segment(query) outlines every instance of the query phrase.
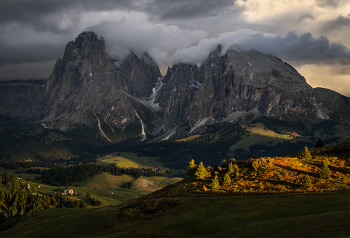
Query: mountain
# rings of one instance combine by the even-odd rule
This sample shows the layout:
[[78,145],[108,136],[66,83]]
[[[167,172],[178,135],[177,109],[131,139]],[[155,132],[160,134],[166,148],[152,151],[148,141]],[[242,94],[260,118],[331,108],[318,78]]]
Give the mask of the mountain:
[[[123,61],[115,61],[109,57],[105,51],[105,43],[102,37],[99,41],[95,33],[91,32],[82,32],[75,40],[68,43],[65,50],[63,58],[58,60],[55,65],[54,70],[47,83],[45,91],[45,98],[47,99],[44,110],[45,117],[40,121],[50,128],[58,128],[62,130],[72,129],[78,124],[93,126],[97,121],[99,129],[102,120],[109,125],[120,127],[124,127],[133,123],[138,120],[139,116],[133,104],[140,104],[132,98],[135,97],[144,97],[150,95],[155,84],[161,76],[160,72],[157,66],[146,53],[140,60],[136,55],[132,53]],[[105,134],[102,130],[100,134]]]
[[[16,118],[22,121],[36,121],[40,120],[44,104],[44,95],[46,80],[16,80],[14,81],[6,81],[0,82],[0,114],[5,115],[8,117]],[[8,121],[13,121],[13,119],[8,119]]]
[[261,117],[277,118],[281,120],[294,121],[304,119],[315,122],[329,119],[340,120],[350,118],[350,98],[328,89],[317,88],[313,89],[294,68],[276,57],[251,50],[232,48],[225,52],[218,46],[200,66],[180,63],[171,66],[163,79],[157,65],[147,53],[138,56],[131,52],[128,56],[121,60],[112,59],[105,51],[105,42],[103,38],[98,39],[94,32],[83,32],[75,40],[68,43],[62,59],[58,59],[51,75],[47,82],[30,86],[3,84],[1,89],[3,98],[0,109],[0,114],[28,121],[40,122],[44,127],[59,129],[63,131],[85,126],[99,128],[100,136],[110,141],[114,134],[124,131],[128,127],[133,127],[144,140],[147,133],[158,141],[202,131],[209,125],[225,122],[240,123],[247,123]]
[[190,134],[205,125],[222,122],[249,122],[260,117],[269,117],[290,120],[307,119],[314,121],[329,119],[339,120],[350,117],[349,98],[328,89],[317,88],[313,89],[295,69],[278,58],[273,56],[263,54],[256,51],[241,51],[237,49],[230,49],[224,55],[220,46],[198,67],[194,65],[178,64],[169,69],[164,79],[164,85],[157,96],[155,102],[165,109],[162,125],[166,131],[188,122],[190,126]]

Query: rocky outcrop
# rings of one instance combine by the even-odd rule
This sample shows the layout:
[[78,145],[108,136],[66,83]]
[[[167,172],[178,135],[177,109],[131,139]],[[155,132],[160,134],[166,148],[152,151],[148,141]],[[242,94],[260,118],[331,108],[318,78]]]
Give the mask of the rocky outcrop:
[[26,80],[24,81],[18,80],[14,81],[0,82],[0,114],[12,117],[26,122],[29,121],[36,121],[40,120],[43,108],[44,100],[44,93],[46,82],[45,80]]
[[163,122],[162,128],[167,132],[183,124],[188,123],[191,129],[186,133],[193,132],[205,125],[222,122],[249,122],[261,116],[272,117],[287,120],[309,119],[315,121],[322,119],[340,119],[349,118],[349,98],[336,93],[330,90],[320,89],[313,89],[294,68],[276,57],[262,54],[256,51],[241,51],[237,49],[230,49],[223,56],[219,46],[200,67],[181,64],[176,65],[169,69],[164,81],[164,86],[157,96],[157,100],[164,109]]
[[103,38],[98,39],[96,34],[92,32],[82,32],[75,40],[68,43],[65,50],[63,58],[58,60],[55,65],[54,70],[49,79],[46,87],[45,94],[47,100],[45,110],[44,108],[45,118],[41,121],[49,126],[63,130],[72,129],[76,124],[95,125],[98,120],[97,116],[106,123],[119,127],[124,127],[138,120],[133,104],[138,102],[130,102],[131,96],[143,97],[150,96],[160,74],[159,69],[148,55],[145,55],[140,59],[132,53],[124,60],[119,62],[113,61],[105,51],[105,43]]
[[31,82],[16,82],[0,84],[0,114],[30,121],[39,121],[47,127],[68,130],[79,125],[97,127],[102,137],[111,142],[104,128],[124,128],[137,124],[143,140],[147,138],[146,134],[152,130],[153,135],[162,135],[159,140],[165,140],[172,137],[195,132],[207,124],[227,122],[247,123],[261,116],[290,120],[308,119],[314,121],[330,119],[339,120],[350,118],[350,99],[331,90],[319,88],[313,89],[294,68],[276,57],[262,54],[256,51],[249,51],[231,48],[224,55],[220,46],[208,56],[201,66],[179,63],[168,69],[167,74],[162,79],[158,66],[147,53],[139,57],[132,52],[123,60],[112,60],[105,51],[105,42],[103,38],[98,39],[94,32],[83,32],[75,40],[68,43],[62,59],[57,60],[52,73],[47,82],[35,83]]

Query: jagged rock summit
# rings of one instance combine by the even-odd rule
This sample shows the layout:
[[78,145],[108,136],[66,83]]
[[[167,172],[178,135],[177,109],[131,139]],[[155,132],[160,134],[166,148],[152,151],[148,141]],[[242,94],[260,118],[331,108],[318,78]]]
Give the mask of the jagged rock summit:
[[45,110],[45,118],[40,121],[49,127],[54,127],[63,130],[71,129],[77,124],[85,124],[90,126],[101,120],[110,125],[120,127],[124,127],[138,120],[138,113],[130,100],[133,96],[140,97],[148,97],[152,92],[152,88],[161,76],[159,69],[152,59],[146,54],[140,60],[135,54],[131,53],[122,61],[115,61],[111,59],[105,51],[105,42],[103,38],[99,40],[94,32],[82,32],[75,40],[68,43],[64,52],[63,59],[59,59],[56,63],[53,71],[46,85],[45,96],[47,99]]
[[[224,53],[219,45],[200,66],[180,63],[171,66],[163,79],[157,65],[147,53],[139,57],[132,52],[122,60],[114,60],[105,52],[105,41],[92,32],[83,32],[74,40],[67,44],[62,59],[58,59],[51,75],[47,82],[28,89],[7,89],[11,84],[1,85],[3,94],[0,114],[33,121],[40,121],[45,127],[68,130],[81,126],[98,127],[101,136],[110,141],[107,131],[113,132],[117,130],[123,131],[129,126],[137,125],[137,134],[146,139],[146,133],[151,133],[158,141],[196,132],[207,125],[221,122],[246,123],[263,116],[289,120],[307,119],[313,121],[332,119],[339,120],[350,118],[350,99],[331,90],[319,88],[313,89],[293,67],[276,57],[263,54],[253,50],[242,50],[234,47]],[[30,107],[22,111],[14,110],[15,105],[8,100],[16,100],[24,105],[19,108]],[[27,97],[33,97],[32,101]]]
[[253,50],[242,51],[232,48],[223,54],[220,46],[199,66],[180,63],[169,68],[164,80],[164,85],[157,96],[155,102],[159,104],[165,109],[161,128],[165,131],[172,131],[176,135],[174,129],[182,125],[189,124],[191,133],[208,124],[224,122],[249,122],[261,116],[274,117],[284,120],[308,119],[313,120],[332,119],[336,120],[350,117],[349,98],[327,89],[313,89],[293,67],[276,57],[263,54]]

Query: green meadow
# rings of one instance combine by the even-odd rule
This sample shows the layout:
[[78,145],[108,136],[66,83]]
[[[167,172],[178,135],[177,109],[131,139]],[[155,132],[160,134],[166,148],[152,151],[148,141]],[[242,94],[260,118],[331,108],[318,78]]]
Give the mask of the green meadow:
[[[21,218],[16,226],[0,234],[1,237],[13,238],[36,237],[102,237],[193,237],[225,237],[246,238],[250,237],[271,238],[318,237],[350,237],[350,218],[349,191],[340,193],[298,194],[289,194],[265,196],[210,197],[199,197],[158,200],[160,207],[168,201],[176,201],[179,205],[171,207],[163,206],[163,212],[146,213],[137,213],[137,209],[145,205],[148,200],[142,200],[138,202],[116,206],[109,206],[92,209],[50,209],[37,212]],[[132,214],[140,214],[131,217],[127,216],[128,212]]]
[[119,153],[114,153],[103,157],[97,160],[96,164],[107,165],[111,165],[113,164],[121,168],[125,167],[126,168],[153,168],[151,167],[160,168],[158,167],[163,168],[165,167],[158,161],[158,158],[154,157],[143,157],[137,156],[137,154],[136,153],[128,152],[123,152]]

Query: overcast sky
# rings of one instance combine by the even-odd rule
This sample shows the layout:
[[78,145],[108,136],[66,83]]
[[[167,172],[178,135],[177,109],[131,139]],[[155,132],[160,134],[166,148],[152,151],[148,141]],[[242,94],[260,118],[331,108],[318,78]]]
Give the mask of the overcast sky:
[[350,96],[350,1],[343,0],[192,0],[43,0],[0,0],[0,80],[48,78],[57,59],[63,56],[65,45],[83,31],[90,30],[105,38],[107,51],[113,58],[121,58],[131,50],[138,54],[148,51],[162,69],[177,62],[200,63],[206,58],[210,51],[220,44],[226,49],[233,44],[238,44],[248,49],[254,49],[275,55],[292,65],[303,75],[311,86],[329,88],[346,95]]

